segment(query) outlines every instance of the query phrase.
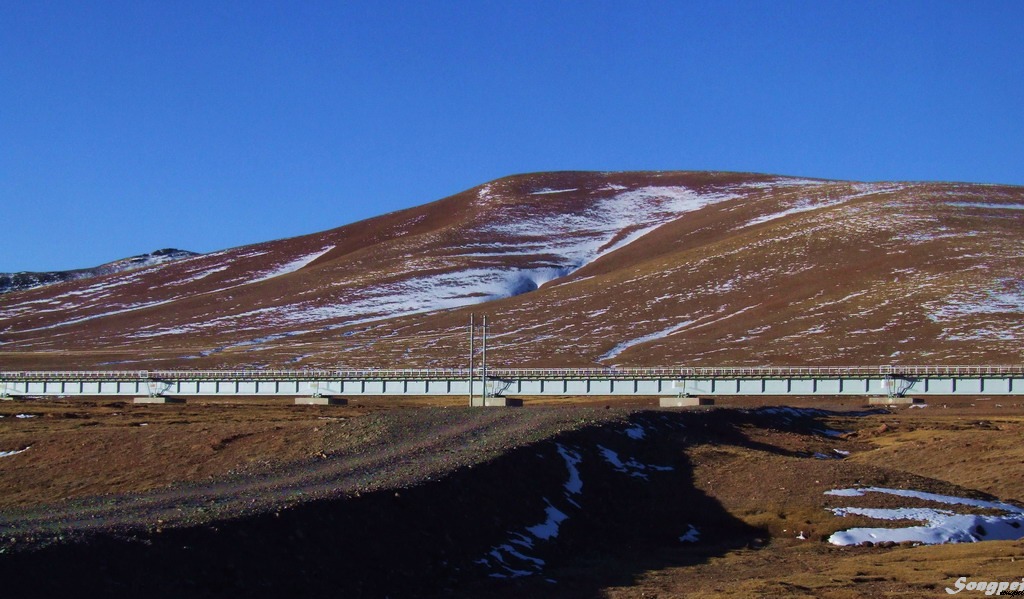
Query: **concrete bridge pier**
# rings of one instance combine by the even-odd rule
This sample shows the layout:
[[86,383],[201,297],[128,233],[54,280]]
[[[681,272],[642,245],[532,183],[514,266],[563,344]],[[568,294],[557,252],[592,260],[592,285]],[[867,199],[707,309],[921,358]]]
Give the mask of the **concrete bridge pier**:
[[663,397],[659,399],[659,407],[683,407],[706,406],[711,406],[715,404],[714,398],[705,397],[686,396],[680,396],[676,397]]
[[137,397],[133,398],[133,404],[185,404],[187,399],[178,397],[171,397],[160,395],[153,396]]
[[500,397],[502,396],[494,397],[480,398],[479,396],[475,396],[471,405],[474,407],[521,407],[523,404],[523,400],[514,398]]
[[133,398],[133,404],[181,404],[186,403],[185,399],[181,397],[170,397],[163,394],[173,386],[169,383],[164,383],[162,389],[160,381],[149,377],[148,371],[140,371],[139,375],[142,380],[141,387],[148,390],[148,395],[144,397],[137,397]]
[[907,405],[922,404],[926,402],[923,399],[914,397],[892,396],[873,396],[868,399],[868,405]]
[[304,397],[297,397],[293,400],[295,405],[348,405],[348,399],[344,397],[334,396],[330,396],[316,395],[318,396]]

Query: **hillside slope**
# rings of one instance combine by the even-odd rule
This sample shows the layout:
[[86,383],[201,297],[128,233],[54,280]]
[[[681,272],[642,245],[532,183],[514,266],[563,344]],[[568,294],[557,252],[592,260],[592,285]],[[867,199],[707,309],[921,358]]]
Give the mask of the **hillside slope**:
[[96,267],[63,271],[33,272],[0,273],[0,294],[16,291],[31,289],[68,281],[85,279],[143,268],[187,257],[199,255],[193,252],[171,248],[167,248],[148,253],[110,262]]
[[5,368],[420,367],[455,367],[466,362],[468,313],[488,314],[492,323],[488,362],[504,366],[738,364],[1008,363],[1023,360],[1024,264],[1020,242],[1024,226],[1024,188],[962,184],[839,182],[748,174],[689,172],[625,173],[565,172],[510,176],[435,202],[320,233],[195,256],[138,270],[6,294],[0,307],[0,356]]

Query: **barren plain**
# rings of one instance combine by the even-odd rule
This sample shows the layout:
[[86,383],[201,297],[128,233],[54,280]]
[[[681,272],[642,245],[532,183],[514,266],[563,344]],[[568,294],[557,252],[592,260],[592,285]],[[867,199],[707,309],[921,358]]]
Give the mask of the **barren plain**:
[[[926,499],[869,492],[859,497],[827,495],[832,490],[881,488],[1024,505],[1019,482],[1024,479],[1024,406],[1018,398],[933,399],[923,408],[866,409],[864,399],[787,399],[783,409],[770,399],[732,399],[711,409],[660,410],[653,400],[569,399],[527,401],[522,409],[470,409],[460,399],[357,400],[346,406],[300,406],[256,398],[241,400],[191,400],[185,405],[137,406],[116,400],[21,400],[0,403],[0,570],[5,597],[56,596],[72,592],[111,597],[450,596],[666,597],[723,596],[781,597],[944,596],[957,578],[1020,581],[1024,542],[1016,540],[935,545],[883,542],[868,547],[829,544],[832,533],[857,527],[906,527],[920,522],[888,521],[833,510],[851,506],[869,509],[937,507]],[[992,508],[940,505],[962,514],[993,515]]]

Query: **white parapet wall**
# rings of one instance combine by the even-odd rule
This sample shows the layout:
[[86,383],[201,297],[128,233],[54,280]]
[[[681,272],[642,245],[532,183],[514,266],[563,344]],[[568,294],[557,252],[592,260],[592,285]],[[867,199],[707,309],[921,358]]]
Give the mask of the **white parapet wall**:
[[[486,385],[489,396],[646,396],[659,397],[682,396],[710,397],[729,396],[933,396],[1024,395],[1024,365],[1016,366],[953,366],[755,367],[507,369],[489,369]],[[0,386],[9,396],[24,397],[65,396],[290,396],[294,397],[425,396],[482,396],[484,384],[466,369],[416,369],[394,370],[371,369],[365,370],[221,371],[186,371],[0,372]]]

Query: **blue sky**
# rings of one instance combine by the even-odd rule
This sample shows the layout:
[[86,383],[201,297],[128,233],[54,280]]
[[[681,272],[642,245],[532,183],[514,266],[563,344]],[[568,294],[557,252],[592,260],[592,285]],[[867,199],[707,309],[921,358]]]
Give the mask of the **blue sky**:
[[547,170],[732,170],[860,180],[940,180],[1024,184],[1024,2],[796,1],[728,2],[488,2],[303,2],[151,1],[54,2],[8,0],[0,4],[0,198],[4,214],[0,272],[78,268],[165,247],[205,251],[314,232],[443,197],[506,174]]

